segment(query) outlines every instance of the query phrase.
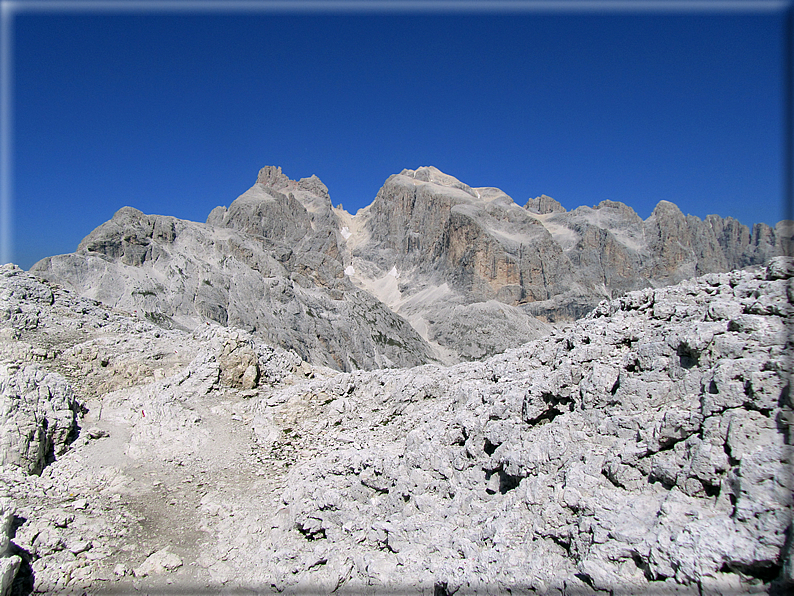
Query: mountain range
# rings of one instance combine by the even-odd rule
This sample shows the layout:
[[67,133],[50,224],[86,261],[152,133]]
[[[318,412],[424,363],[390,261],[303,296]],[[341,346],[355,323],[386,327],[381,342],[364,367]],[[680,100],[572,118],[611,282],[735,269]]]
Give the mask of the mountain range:
[[327,187],[315,176],[292,181],[277,166],[260,169],[255,184],[227,206],[214,208],[204,224],[141,212],[126,206],[84,238],[74,253],[48,257],[35,264],[30,271],[88,297],[142,316],[162,326],[190,329],[207,320],[253,332],[272,344],[297,352],[306,361],[343,371],[408,366],[432,362],[448,364],[487,357],[549,333],[551,324],[581,318],[602,300],[647,287],[660,287],[700,275],[762,264],[773,256],[794,254],[794,222],[782,221],[773,228],[761,222],[749,228],[732,218],[686,216],[672,203],[663,200],[644,221],[628,206],[611,200],[569,211],[544,194],[521,206],[497,187],[472,187],[430,166],[389,176],[371,204],[353,215],[332,204]]

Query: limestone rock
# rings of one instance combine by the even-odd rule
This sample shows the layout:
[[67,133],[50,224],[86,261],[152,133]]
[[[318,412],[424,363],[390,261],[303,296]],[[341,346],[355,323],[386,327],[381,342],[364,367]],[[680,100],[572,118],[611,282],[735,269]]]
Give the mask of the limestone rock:
[[[500,350],[494,336],[467,336],[464,345],[456,339],[468,334],[464,328],[454,329],[458,318],[452,315],[453,307],[495,300],[514,307],[523,301],[546,299],[557,283],[565,284],[566,268],[555,260],[563,252],[553,246],[552,238],[539,222],[496,188],[472,188],[433,168],[402,171],[388,179],[372,204],[356,216],[360,235],[346,239],[345,247],[350,253],[354,281],[410,320],[425,338],[460,357],[470,358],[472,353],[492,354]],[[527,336],[522,329],[543,327],[529,315],[515,309],[512,313],[522,331],[503,338],[507,342],[525,341],[538,335]],[[550,247],[542,260],[538,251],[524,251],[532,242]],[[433,329],[439,320],[445,321],[440,329]]]
[[[10,313],[27,304],[37,323],[23,316],[0,321],[1,353],[4,362],[61,376],[84,400],[78,438],[38,475],[28,475],[18,465],[0,465],[0,491],[11,500],[15,535],[8,541],[28,579],[27,592],[80,593],[101,588],[111,592],[222,591],[461,593],[543,592],[548,593],[784,593],[791,588],[790,524],[792,511],[790,341],[786,324],[792,315],[790,258],[776,257],[768,267],[712,274],[671,287],[642,289],[599,304],[590,315],[488,359],[449,366],[427,365],[404,369],[340,372],[308,364],[296,354],[268,344],[251,331],[205,322],[191,330],[167,329],[85,298],[12,267],[0,269],[0,289]],[[504,317],[504,329],[514,324],[509,304],[460,304],[459,318]],[[253,366],[260,370],[256,388],[245,388]]]
[[446,303],[422,309],[422,314],[428,318],[428,339],[442,346],[454,346],[461,360],[479,360],[505,351],[510,348],[543,336],[550,332],[550,327],[534,318],[528,316],[519,309],[494,300],[466,305]]
[[16,574],[23,560],[12,551],[12,546],[11,539],[13,534],[14,510],[9,501],[5,498],[0,501],[0,596],[8,596],[11,592]]
[[[767,592],[774,577],[783,587],[789,567],[786,536],[792,519],[791,448],[785,438],[792,411],[787,399],[791,365],[783,320],[791,314],[791,304],[779,302],[778,314],[748,315],[761,296],[783,296],[788,261],[779,258],[766,269],[712,276],[668,288],[638,291],[602,305],[578,323],[484,362],[448,368],[425,367],[404,371],[350,374],[292,389],[283,407],[295,412],[289,436],[297,453],[312,452],[291,469],[282,502],[289,515],[271,549],[290,548],[294,565],[290,574],[263,563],[260,574],[276,573],[280,586],[296,585],[297,577],[319,578],[311,552],[346,552],[354,562],[344,586],[443,586],[445,590],[483,592],[522,589],[649,592],[699,589]],[[270,429],[262,447],[271,451],[279,444],[278,413],[262,403],[257,424]],[[732,320],[711,318],[711,300],[736,304]],[[310,429],[324,419],[328,423],[320,445]]]
[[0,465],[17,465],[29,474],[39,474],[47,463],[64,452],[76,428],[76,415],[79,407],[71,387],[58,373],[50,373],[35,366],[21,366],[8,362],[0,364],[0,460]]
[[557,212],[566,212],[566,209],[556,200],[544,194],[533,199],[529,199],[525,206],[526,209],[542,214]]
[[[330,371],[309,366],[295,354],[267,344],[248,332],[205,323],[192,333],[177,329],[167,330],[125,312],[109,308],[9,265],[0,269],[0,290],[7,312],[33,314],[37,324],[29,326],[30,317],[11,316],[0,321],[0,364],[3,407],[0,477],[0,587],[7,593],[84,593],[114,583],[119,592],[133,591],[133,583],[164,575],[179,583],[195,568],[179,562],[184,551],[167,551],[175,533],[190,532],[191,542],[199,530],[188,527],[195,521],[189,502],[203,484],[195,460],[213,461],[218,444],[227,448],[246,436],[244,417],[250,402],[271,394],[276,387]],[[193,473],[175,484],[168,476],[152,483],[151,470],[139,470],[153,460],[166,467],[190,466]],[[226,452],[217,464],[223,470],[240,464]],[[156,494],[141,489],[142,480],[148,488],[172,497],[161,504]],[[252,368],[257,369],[255,388],[245,390]],[[138,570],[143,577],[133,577],[130,562]],[[160,554],[146,561],[143,552]],[[153,513],[162,505],[173,510]],[[239,405],[225,409],[231,398]],[[168,518],[176,510],[181,519]]]
[[[791,226],[784,221],[773,229],[760,223],[751,230],[733,219],[710,215],[705,220],[683,215],[676,205],[662,200],[646,222],[623,203],[606,200],[595,206],[566,211],[557,201],[545,195],[528,201],[522,209],[509,196],[495,188],[474,188],[429,166],[401,172],[388,178],[370,206],[342,222],[350,235],[342,246],[350,261],[350,278],[410,321],[449,360],[471,357],[471,337],[464,326],[454,330],[455,317],[438,317],[438,311],[495,300],[521,309],[526,325],[537,325],[536,317],[549,322],[577,320],[595,307],[602,299],[616,297],[633,290],[675,283],[695,276],[759,264],[775,256],[791,254]],[[491,355],[500,349],[484,336],[473,352]],[[446,318],[445,328],[434,329],[433,321]],[[515,335],[509,340],[533,339]]]
[[3,596],[10,596],[13,586],[14,579],[21,563],[21,558],[15,554],[10,556],[5,556],[0,558],[0,593]]
[[[136,314],[168,329],[192,329],[207,320],[253,332],[266,341],[297,352],[306,361],[344,371],[416,365],[436,361],[451,363],[492,354],[545,333],[543,324],[576,320],[591,311],[601,300],[710,273],[762,264],[776,256],[793,254],[794,227],[791,222],[748,227],[731,218],[685,216],[675,204],[662,200],[645,222],[627,205],[610,200],[568,211],[546,194],[531,200],[522,208],[498,188],[471,186],[429,165],[389,176],[371,204],[354,215],[332,206],[327,187],[315,175],[292,181],[276,166],[262,167],[253,186],[228,205],[214,208],[204,224],[151,215],[126,206],[85,238],[73,254],[48,257],[32,267],[43,278],[66,285],[83,296]],[[484,331],[478,315],[492,301],[503,303],[514,325]],[[37,325],[33,308],[0,315],[18,319],[18,327]],[[462,308],[472,315],[459,317]]]
[[183,565],[182,558],[165,548],[153,553],[138,567],[133,570],[136,577],[146,577],[147,575],[160,574],[171,572]]

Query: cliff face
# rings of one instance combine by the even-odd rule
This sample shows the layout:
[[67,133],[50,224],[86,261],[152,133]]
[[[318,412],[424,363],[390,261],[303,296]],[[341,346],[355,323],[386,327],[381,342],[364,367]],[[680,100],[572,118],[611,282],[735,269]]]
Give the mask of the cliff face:
[[781,224],[775,229],[760,223],[751,230],[733,219],[710,215],[705,221],[684,214],[673,204],[663,200],[645,222],[628,205],[607,200],[592,208],[582,207],[568,213],[557,201],[544,195],[529,201],[522,209],[499,189],[470,187],[430,167],[404,171],[389,178],[370,207],[362,212],[367,240],[352,251],[352,257],[370,261],[384,272],[394,267],[421,275],[437,274],[473,302],[494,299],[513,305],[533,303],[572,292],[593,300],[639,288],[674,283],[694,276],[762,263],[776,255],[789,254],[791,231]]
[[[514,310],[513,316],[529,315],[552,321],[570,320],[583,316],[603,298],[615,297],[633,290],[675,283],[695,276],[763,263],[773,256],[791,254],[792,227],[784,221],[774,229],[759,223],[751,230],[733,219],[710,215],[705,220],[685,215],[672,203],[663,200],[645,222],[628,205],[606,200],[593,207],[580,207],[568,213],[557,201],[545,195],[531,200],[522,208],[498,188],[473,188],[429,166],[390,176],[371,205],[351,218],[349,227],[357,232],[345,242],[346,253],[352,265],[352,279],[410,320],[430,341],[458,351],[465,334],[463,325],[457,334],[454,322],[441,311],[466,312],[483,326],[488,324],[471,305],[495,300]],[[521,331],[510,338],[518,343],[537,336]],[[494,353],[496,347],[483,343],[486,353]]]
[[[389,178],[370,207],[362,215],[367,240],[352,251],[352,257],[368,260],[381,269],[388,270],[395,266],[400,270],[443,279],[468,296],[470,302],[497,299],[507,304],[516,304],[526,299],[533,300],[543,299],[560,290],[555,258],[561,256],[561,252],[540,224],[499,189],[473,189],[436,169],[428,167],[405,171]],[[531,246],[537,250],[522,250]]]
[[[665,201],[659,203],[647,220],[643,221],[630,207],[618,202],[603,201],[594,208],[580,207],[570,212],[557,210],[539,214],[544,224],[553,229],[555,236],[582,277],[594,281],[601,277],[605,289],[614,295],[642,287],[664,285],[712,272],[720,272],[766,262],[770,257],[790,254],[791,228],[783,221],[774,229],[764,224],[756,224],[752,230],[734,219],[710,215],[704,220],[691,216],[685,216],[675,204]],[[529,210],[536,210],[532,201],[525,206]]]

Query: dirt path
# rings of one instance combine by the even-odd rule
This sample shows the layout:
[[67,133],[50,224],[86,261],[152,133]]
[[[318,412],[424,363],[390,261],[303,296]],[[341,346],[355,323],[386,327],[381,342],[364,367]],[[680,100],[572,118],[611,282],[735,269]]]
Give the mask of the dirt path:
[[[97,429],[109,434],[80,446],[55,465],[67,467],[72,463],[82,463],[85,482],[94,481],[100,494],[116,507],[128,511],[125,535],[115,536],[113,554],[104,561],[104,568],[117,570],[108,580],[108,591],[155,590],[171,587],[182,590],[215,589],[237,578],[233,572],[240,567],[248,549],[254,548],[269,534],[269,513],[278,509],[287,467],[283,462],[262,456],[255,442],[251,423],[259,396],[244,398],[238,392],[227,390],[222,393],[215,392],[191,401],[190,406],[199,421],[197,427],[185,430],[204,437],[195,453],[183,457],[163,456],[155,449],[136,459],[128,455],[133,424],[118,420],[124,413],[104,404],[101,412],[98,402],[91,402],[81,425],[95,434]],[[180,557],[182,564],[171,571],[154,572],[140,578],[141,566],[148,556],[164,549]],[[118,565],[126,569],[126,575],[118,575]]]

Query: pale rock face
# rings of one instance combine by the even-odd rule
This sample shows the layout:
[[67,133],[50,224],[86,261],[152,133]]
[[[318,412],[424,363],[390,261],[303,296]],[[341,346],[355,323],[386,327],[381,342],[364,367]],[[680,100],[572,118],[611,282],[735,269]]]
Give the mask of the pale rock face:
[[277,190],[286,187],[290,181],[288,177],[283,174],[280,167],[266,166],[259,170],[256,182],[264,187],[269,187]]
[[[531,328],[536,323],[535,316],[551,322],[581,318],[605,298],[616,297],[633,290],[673,283],[702,274],[763,263],[773,256],[791,253],[791,227],[783,222],[773,229],[760,223],[751,230],[733,219],[709,215],[705,221],[684,214],[673,204],[663,200],[645,222],[628,206],[611,200],[569,211],[546,194],[528,201],[523,209],[496,188],[473,188],[433,168],[425,167],[390,176],[371,205],[355,216],[352,237],[346,240],[357,275],[351,277],[355,283],[379,296],[391,308],[411,321],[423,336],[440,349],[455,352],[464,360],[473,352],[462,339],[467,333],[465,325],[454,331],[455,318],[437,316],[440,310],[449,313],[460,304],[475,304],[495,300],[519,309]],[[397,293],[381,291],[383,277],[396,264],[402,275]],[[483,336],[475,351],[489,356],[502,349]],[[539,334],[516,333],[507,336],[513,343],[535,339]],[[429,289],[447,285],[443,306]],[[433,329],[438,319],[448,320],[443,329]],[[423,300],[422,295],[433,295],[433,301]]]
[[33,365],[19,367],[16,363],[0,363],[0,407],[3,413],[2,425],[0,429],[0,465],[15,465],[32,474],[38,474],[51,459],[67,450],[69,439],[76,430],[77,404],[72,389],[65,379],[56,373],[50,373]]
[[[42,369],[31,362],[23,362],[37,357],[46,358],[47,350],[29,350],[23,348],[22,352],[0,349],[0,465],[19,467],[27,473],[38,474],[49,461],[66,450],[70,439],[75,432],[78,407],[72,387],[60,374]],[[4,309],[0,314],[6,325],[4,343],[12,342],[22,331],[38,329],[41,310],[51,306],[55,300],[51,290],[42,284],[33,282],[17,268],[7,265],[0,268],[0,275],[4,282],[18,278],[18,283],[3,283],[0,292]]]
[[13,553],[13,544],[11,541],[14,531],[13,525],[15,520],[13,514],[14,508],[7,498],[3,498],[0,502],[0,596],[7,596],[11,594],[16,574],[23,560],[18,555]]
[[134,573],[136,577],[146,577],[147,575],[162,574],[174,571],[182,565],[182,559],[177,555],[170,552],[166,548],[158,551],[149,556],[140,566],[134,569]]
[[556,200],[544,194],[533,199],[529,199],[525,206],[526,209],[541,214],[546,214],[556,212],[566,212],[566,209]]
[[[463,344],[457,340],[467,333],[464,328],[455,329],[457,318],[451,314],[455,306],[497,300],[514,307],[529,295],[544,300],[566,270],[549,255],[542,261],[532,251],[524,252],[522,247],[535,240],[552,244],[551,237],[539,223],[501,191],[493,188],[474,189],[432,167],[402,172],[389,178],[371,205],[356,216],[363,241],[354,237],[346,242],[353,247],[349,256],[359,274],[352,279],[368,290],[379,283],[379,279],[394,267],[402,273],[398,293],[385,303],[411,321],[422,321],[423,336],[442,348],[457,352],[458,358],[470,359],[473,353],[489,355],[500,351],[499,343],[520,343],[542,335],[542,324],[516,309],[512,317],[522,322],[495,344],[488,336],[469,336]],[[426,290],[446,284],[453,291],[439,304],[437,294]],[[445,321],[440,329],[434,329],[436,321]],[[433,297],[429,301],[422,298],[422,294]]]
[[519,309],[494,300],[469,304],[454,304],[450,302],[423,308],[422,312],[429,320],[428,340],[443,346],[455,346],[460,358],[465,361],[479,360],[497,353],[503,352],[519,343],[518,338],[527,340],[548,334],[552,330],[549,326],[532,317],[528,317]]

